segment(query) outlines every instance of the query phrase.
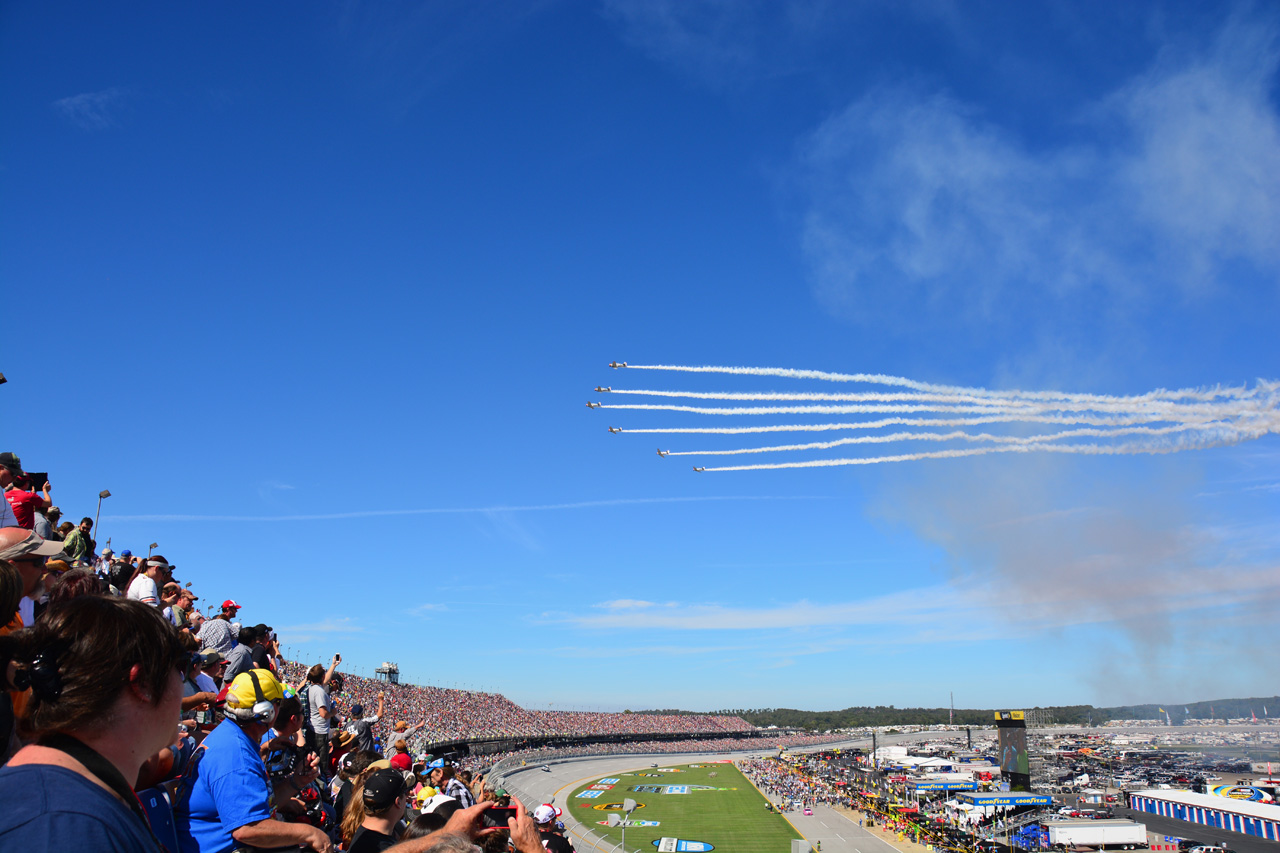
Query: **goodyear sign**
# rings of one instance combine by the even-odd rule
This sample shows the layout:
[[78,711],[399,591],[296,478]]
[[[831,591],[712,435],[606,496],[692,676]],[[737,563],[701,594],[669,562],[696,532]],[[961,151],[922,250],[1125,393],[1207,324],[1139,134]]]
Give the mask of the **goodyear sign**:
[[977,790],[977,785],[973,782],[918,782],[913,785],[914,789],[918,791],[962,791]]
[[981,806],[1013,806],[1030,805],[1047,806],[1053,803],[1051,796],[1023,793],[962,793],[957,797],[961,802]]

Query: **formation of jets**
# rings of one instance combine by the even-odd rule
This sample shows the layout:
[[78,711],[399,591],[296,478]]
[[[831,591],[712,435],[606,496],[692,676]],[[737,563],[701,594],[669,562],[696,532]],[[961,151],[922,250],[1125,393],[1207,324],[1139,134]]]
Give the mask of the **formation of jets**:
[[[626,362],[622,362],[612,361],[608,366],[613,369],[624,368],[628,366]],[[596,393],[605,393],[613,391],[611,386],[598,386],[594,389]],[[588,409],[601,408],[602,404],[598,402],[587,402],[586,405]],[[657,449],[657,456],[665,458],[669,455],[670,451],[665,451],[661,449]],[[610,433],[621,433],[623,429],[610,426],[608,429]],[[701,472],[706,471],[705,467],[698,467],[694,466],[694,472]]]

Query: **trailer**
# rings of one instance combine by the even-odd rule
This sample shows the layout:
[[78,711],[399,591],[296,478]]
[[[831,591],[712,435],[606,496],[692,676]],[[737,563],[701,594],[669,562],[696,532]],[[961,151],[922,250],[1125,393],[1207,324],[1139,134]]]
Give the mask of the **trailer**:
[[1046,823],[1049,845],[1060,848],[1080,847],[1122,849],[1144,848],[1148,846],[1146,825],[1132,821],[1116,819],[1112,820],[1101,819],[1097,820],[1073,820],[1053,821]]

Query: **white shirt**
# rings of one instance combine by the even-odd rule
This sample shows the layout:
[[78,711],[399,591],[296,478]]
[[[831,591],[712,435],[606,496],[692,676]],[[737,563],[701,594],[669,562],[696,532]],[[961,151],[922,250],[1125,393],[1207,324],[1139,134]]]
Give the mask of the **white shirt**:
[[154,580],[145,574],[139,574],[130,585],[127,594],[127,598],[156,606],[160,604],[157,586]]

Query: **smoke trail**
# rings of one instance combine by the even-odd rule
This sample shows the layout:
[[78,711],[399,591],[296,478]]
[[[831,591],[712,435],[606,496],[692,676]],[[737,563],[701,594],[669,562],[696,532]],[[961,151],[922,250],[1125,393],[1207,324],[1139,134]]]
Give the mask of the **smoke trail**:
[[1137,435],[1160,436],[1189,431],[1202,431],[1209,427],[1231,428],[1225,422],[1201,425],[1186,424],[1159,428],[1147,427],[1134,427],[1111,430],[1087,428],[1023,437],[956,431],[945,433],[897,433],[840,439],[826,442],[720,450],[688,451],[667,451],[668,456],[733,455],[824,449],[852,445],[893,443],[900,441],[952,441],[959,440],[1000,444],[1033,444],[1082,437],[1108,437],[1118,435]]
[[[1113,425],[1120,426],[1167,421],[1162,415],[1139,415],[1119,416],[1097,415],[1020,415],[997,415],[967,418],[887,418],[869,421],[841,423],[776,425],[737,427],[627,428],[625,433],[674,434],[712,434],[729,435],[783,432],[816,432],[873,429],[891,426],[924,426],[957,427],[998,423],[1073,424],[1086,424],[1098,426]],[[1206,423],[1213,419],[1205,418]]]
[[1050,452],[1085,455],[1114,455],[1165,454],[1193,448],[1205,449],[1230,443],[1230,440],[1217,440],[1202,443],[1182,445],[1152,445],[1137,443],[1118,445],[1085,444],[1081,445],[1061,445],[1046,443],[1023,445],[1005,445],[976,448],[963,448],[876,457],[862,457],[736,466],[707,467],[701,469],[706,472],[716,472],[866,465],[940,458],[955,458],[1013,452],[1025,453],[1034,452]]
[[1272,392],[1280,387],[1280,382],[1260,380],[1253,390],[1242,387],[1217,387],[1205,389],[1157,390],[1131,397],[1047,391],[997,390],[927,383],[891,375],[862,373],[847,374],[795,369],[715,366],[643,365],[629,365],[627,369],[760,376],[769,376],[799,379],[814,379],[837,382],[853,382],[904,387],[923,392],[947,394],[980,394],[994,398],[1042,400],[1060,399],[1081,401],[1120,402],[1190,399],[1208,401],[1224,397],[1237,398]]
[[1164,415],[1163,420],[1176,421],[1194,417],[1207,418],[1221,417],[1223,413],[1222,405],[1204,404],[1177,404],[1155,401],[1136,406],[1117,403],[1087,403],[1077,402],[1039,403],[1028,401],[992,401],[978,405],[950,404],[916,405],[912,404],[857,404],[842,406],[705,407],[658,404],[603,404],[596,407],[601,409],[667,411],[714,415],[838,414],[875,413],[947,413],[966,414],[1004,412],[1025,412],[1031,414],[1040,414],[1067,411],[1109,411],[1123,414],[1141,412]]

